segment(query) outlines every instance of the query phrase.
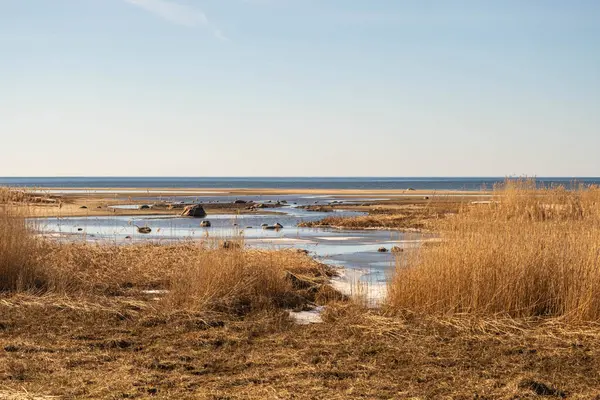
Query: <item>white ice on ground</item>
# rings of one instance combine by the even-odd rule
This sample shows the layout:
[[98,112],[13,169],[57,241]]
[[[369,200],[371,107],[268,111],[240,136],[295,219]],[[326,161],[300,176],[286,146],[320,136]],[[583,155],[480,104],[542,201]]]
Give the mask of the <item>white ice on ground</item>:
[[141,293],[146,294],[165,294],[169,292],[168,290],[142,290]]
[[298,243],[302,243],[315,244],[315,242],[311,240],[307,239],[287,238],[283,237],[279,238],[273,237],[275,238],[259,238],[247,239],[248,242],[275,242],[279,244],[283,244],[287,243],[291,244]]
[[309,311],[303,311],[297,312],[289,311],[289,315],[294,321],[296,323],[300,325],[306,325],[314,323],[323,323],[321,316],[322,311],[324,310],[324,306],[319,306]]

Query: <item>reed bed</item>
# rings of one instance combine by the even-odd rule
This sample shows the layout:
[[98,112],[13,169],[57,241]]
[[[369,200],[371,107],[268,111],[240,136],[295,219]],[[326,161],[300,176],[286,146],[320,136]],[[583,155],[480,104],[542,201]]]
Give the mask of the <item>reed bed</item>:
[[15,291],[40,289],[47,283],[47,277],[45,271],[41,269],[35,259],[41,248],[41,243],[34,238],[33,233],[22,215],[0,208],[0,291]]
[[510,180],[495,188],[493,198],[488,204],[464,205],[457,215],[441,220],[438,225],[443,240],[438,245],[424,248],[399,260],[394,279],[390,285],[388,303],[392,310],[410,310],[428,313],[451,315],[463,314],[502,315],[513,317],[534,317],[543,316],[560,317],[570,321],[600,321],[600,189],[579,187],[569,191],[562,187],[540,188],[533,180]]
[[331,273],[331,269],[296,251],[275,251],[246,249],[241,238],[211,239],[200,242],[184,242],[170,245],[150,244],[129,245],[80,243],[58,243],[37,237],[33,228],[23,216],[0,211],[0,294],[13,295],[26,292],[39,295],[71,297],[86,301],[94,297],[116,297],[145,298],[147,293],[156,293],[161,297],[157,305],[167,310],[216,311],[239,315],[258,310],[278,308],[296,308],[314,300]]

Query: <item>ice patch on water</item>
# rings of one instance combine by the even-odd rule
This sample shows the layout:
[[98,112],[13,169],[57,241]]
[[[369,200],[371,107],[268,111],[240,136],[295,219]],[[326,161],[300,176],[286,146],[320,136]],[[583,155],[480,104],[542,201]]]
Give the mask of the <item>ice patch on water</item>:
[[370,307],[377,307],[384,301],[387,295],[387,282],[363,280],[369,272],[368,270],[354,269],[341,269],[338,276],[331,280],[331,286],[343,294],[348,296]]
[[339,237],[316,237],[315,239],[323,240],[328,241],[338,241],[355,240],[359,240],[363,238],[359,237],[341,237],[337,236]]
[[315,244],[315,242],[311,240],[307,239],[292,238],[282,237],[273,237],[271,238],[260,238],[248,239],[248,242],[271,243],[271,242],[279,244]]

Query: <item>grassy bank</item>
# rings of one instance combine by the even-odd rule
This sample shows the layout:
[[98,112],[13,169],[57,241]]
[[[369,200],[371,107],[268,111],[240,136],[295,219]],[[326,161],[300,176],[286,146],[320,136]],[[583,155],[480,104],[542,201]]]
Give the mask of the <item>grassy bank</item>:
[[[365,212],[368,214],[354,217],[342,217],[331,215],[317,221],[308,221],[300,223],[299,226],[306,227],[331,227],[341,229],[390,229],[406,231],[418,231],[431,230],[435,225],[437,221],[457,212],[461,206],[460,202],[441,196],[427,201],[420,200],[413,204],[389,204],[385,203],[377,205],[352,207],[352,210]],[[342,205],[340,208],[345,209]]]
[[[167,309],[203,311],[221,311],[239,315],[257,310],[298,306],[319,296],[316,291],[332,273],[331,269],[302,254],[292,251],[245,250],[241,239],[228,239],[225,247],[223,241],[192,242],[170,245],[145,244],[122,246],[111,244],[59,244],[37,238],[21,216],[4,213],[0,215],[0,293],[30,293],[92,298],[96,296],[134,296],[144,291],[157,290],[167,293],[157,305]],[[312,282],[314,287],[302,297],[297,282]]]
[[447,315],[465,313],[489,316],[499,314],[512,317],[559,317],[572,321],[600,321],[600,190],[595,188],[567,191],[561,188],[537,190],[533,181],[511,181],[501,188],[497,188],[493,201],[488,204],[467,205],[458,214],[438,224],[443,240],[438,246],[429,247],[408,259],[403,260],[390,287],[390,304],[392,308]]

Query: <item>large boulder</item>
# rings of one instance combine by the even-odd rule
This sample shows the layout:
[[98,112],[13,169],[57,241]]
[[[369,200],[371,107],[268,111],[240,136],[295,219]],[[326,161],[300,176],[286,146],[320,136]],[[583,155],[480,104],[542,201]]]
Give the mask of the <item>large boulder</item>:
[[200,204],[195,204],[197,205],[193,205],[185,207],[181,215],[183,216],[187,216],[197,218],[203,218],[207,215],[204,209]]

